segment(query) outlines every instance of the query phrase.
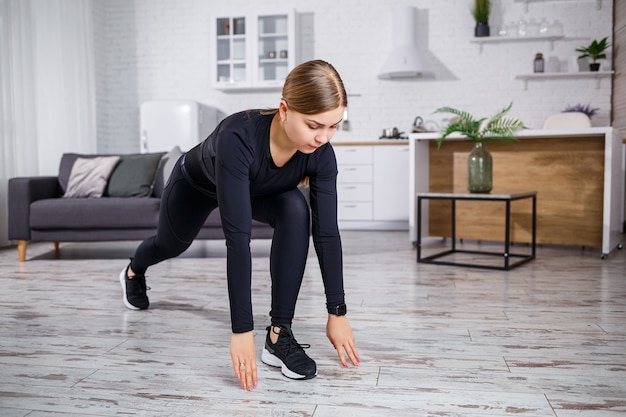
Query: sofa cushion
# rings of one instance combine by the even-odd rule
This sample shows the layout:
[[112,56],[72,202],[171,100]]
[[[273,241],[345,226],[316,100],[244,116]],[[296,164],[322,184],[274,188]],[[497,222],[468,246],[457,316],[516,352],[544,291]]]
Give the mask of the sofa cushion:
[[64,198],[85,198],[87,197],[98,198],[102,196],[110,176],[120,158],[116,156],[108,157],[84,158],[77,158],[72,167],[68,181],[67,189],[64,194]]
[[91,155],[85,155],[74,153],[63,153],[60,163],[58,179],[59,183],[62,193],[66,192],[72,168],[75,162],[79,157],[84,158],[93,158],[101,156],[114,156],[112,155],[99,155],[95,154]]
[[152,186],[155,178],[155,174],[160,161],[164,153],[148,153],[142,154],[121,155],[119,164],[115,168],[110,176],[106,190],[105,195],[111,197],[146,197],[152,195]]
[[165,186],[168,180],[174,166],[183,153],[178,145],[162,157],[157,170],[154,181],[153,186],[153,196],[157,197],[161,197]]
[[31,204],[30,225],[32,229],[108,229],[131,228],[155,228],[158,220],[158,212],[160,200],[156,198],[142,198],[108,197],[110,198],[86,199],[49,199],[39,200]]
[[[68,153],[64,153],[60,161],[58,179],[62,194],[66,192],[71,171],[75,161],[79,158],[92,158],[106,156],[116,156],[127,157],[135,155],[158,155],[157,164],[165,153],[145,154],[126,154],[122,155],[102,154],[88,154]],[[148,156],[147,159],[152,160],[153,156]],[[105,190],[105,196],[106,194],[106,188]],[[152,174],[154,177],[154,172]]]

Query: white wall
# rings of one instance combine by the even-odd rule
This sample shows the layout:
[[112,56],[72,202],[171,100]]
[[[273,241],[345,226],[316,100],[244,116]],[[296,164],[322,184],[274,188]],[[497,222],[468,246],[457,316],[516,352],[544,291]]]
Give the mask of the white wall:
[[[339,132],[334,140],[376,140],[383,128],[397,126],[400,130],[409,131],[415,116],[420,115],[426,120],[440,121],[444,116],[431,114],[437,107],[448,105],[486,116],[514,101],[512,115],[521,117],[528,127],[540,128],[547,115],[561,111],[567,104],[588,103],[601,110],[592,120],[593,125],[609,125],[611,87],[609,78],[602,79],[598,88],[595,80],[583,79],[530,82],[526,91],[523,82],[514,79],[515,75],[532,72],[532,62],[536,52],[542,52],[547,57],[554,56],[570,66],[577,47],[612,34],[612,2],[594,0],[496,1],[490,22],[493,36],[500,24],[525,19],[560,20],[569,39],[555,42],[551,51],[549,42],[513,43],[485,45],[482,54],[478,45],[472,43],[474,22],[469,11],[472,0],[422,0],[387,2],[372,0],[345,0],[291,1],[265,0],[262,6],[274,8],[291,7],[313,15],[314,47],[315,56],[333,63],[342,75],[350,97],[351,132]],[[97,55],[98,117],[98,145],[100,151],[138,151],[138,110],[141,102],[154,99],[187,98],[215,106],[227,114],[246,108],[276,106],[280,92],[243,94],[225,93],[211,89],[208,70],[214,55],[208,31],[208,21],[222,10],[224,2],[213,0],[108,0],[93,7],[98,16],[95,27],[105,32],[96,34],[96,43],[105,50]],[[376,73],[391,46],[392,36],[391,8],[395,4],[413,5],[418,9],[418,45],[435,75],[433,79],[400,81],[379,80]],[[256,8],[260,2],[252,0],[229,0],[228,10]]]

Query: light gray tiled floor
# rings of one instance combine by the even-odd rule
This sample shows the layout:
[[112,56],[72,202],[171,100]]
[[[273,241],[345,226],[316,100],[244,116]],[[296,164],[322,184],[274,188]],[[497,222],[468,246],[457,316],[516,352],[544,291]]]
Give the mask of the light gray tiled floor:
[[[312,249],[293,327],[299,342],[312,344],[308,352],[318,363],[319,377],[308,381],[288,381],[278,370],[259,363],[260,383],[255,392],[242,391],[232,373],[229,354],[230,326],[226,293],[224,247],[222,241],[198,242],[182,257],[159,264],[149,271],[151,310],[136,313],[123,308],[117,276],[137,242],[62,244],[60,254],[54,255],[49,244],[30,245],[27,262],[18,263],[16,249],[0,250],[0,415],[4,417],[81,416],[310,416],[314,417],[503,416],[601,417],[626,416],[626,251],[616,251],[603,261],[597,249],[539,247],[537,260],[508,272],[419,264],[406,232],[344,232],[345,280],[349,313],[363,361],[359,368],[342,368],[324,334],[325,318],[323,290],[316,260]],[[258,351],[263,343],[269,305],[268,241],[253,241],[253,297]]]

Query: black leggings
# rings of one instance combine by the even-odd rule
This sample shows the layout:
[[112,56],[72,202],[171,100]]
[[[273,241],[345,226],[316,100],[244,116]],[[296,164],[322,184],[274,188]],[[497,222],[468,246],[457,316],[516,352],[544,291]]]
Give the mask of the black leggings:
[[[297,188],[278,195],[252,199],[252,219],[271,225],[274,229],[270,255],[270,273],[272,282],[271,321],[272,325],[291,325],[295,310],[295,306],[301,285],[309,246],[309,235],[310,213],[307,201]],[[145,274],[148,267],[181,254],[191,245],[210,213],[218,206],[217,201],[191,183],[182,175],[180,159],[175,166],[162,196],[156,235],[146,239],[139,245],[131,262],[131,268],[137,274]],[[242,273],[237,269],[250,264],[247,259],[230,259],[228,269],[235,268],[230,273]],[[243,292],[250,288],[242,288]]]

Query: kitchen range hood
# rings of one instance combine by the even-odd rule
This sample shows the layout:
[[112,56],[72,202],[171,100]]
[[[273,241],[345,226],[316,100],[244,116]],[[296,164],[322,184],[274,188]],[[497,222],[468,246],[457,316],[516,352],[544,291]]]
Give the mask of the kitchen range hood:
[[395,6],[393,9],[393,49],[379,72],[378,78],[387,79],[418,78],[424,76],[426,72],[416,45],[416,8],[409,6]]

